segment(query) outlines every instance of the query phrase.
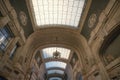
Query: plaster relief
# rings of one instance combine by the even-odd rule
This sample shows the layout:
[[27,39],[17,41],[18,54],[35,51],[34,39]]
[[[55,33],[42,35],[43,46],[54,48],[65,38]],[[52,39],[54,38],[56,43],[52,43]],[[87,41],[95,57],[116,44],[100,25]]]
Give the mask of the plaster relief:
[[94,13],[90,15],[88,22],[88,26],[89,28],[93,28],[95,24],[97,19],[97,15]]
[[27,17],[25,13],[26,12],[20,11],[19,15],[20,21],[23,26],[26,26],[27,24]]

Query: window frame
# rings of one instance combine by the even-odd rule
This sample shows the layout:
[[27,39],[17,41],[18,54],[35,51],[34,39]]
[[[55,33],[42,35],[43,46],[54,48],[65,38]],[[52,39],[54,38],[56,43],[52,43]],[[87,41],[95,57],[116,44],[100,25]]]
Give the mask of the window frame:
[[[5,27],[0,28],[0,36],[5,39],[2,41],[1,42],[0,47],[0,51],[4,53],[11,42],[11,41],[14,36],[14,35],[8,24],[4,26]],[[5,42],[6,41],[8,42]]]

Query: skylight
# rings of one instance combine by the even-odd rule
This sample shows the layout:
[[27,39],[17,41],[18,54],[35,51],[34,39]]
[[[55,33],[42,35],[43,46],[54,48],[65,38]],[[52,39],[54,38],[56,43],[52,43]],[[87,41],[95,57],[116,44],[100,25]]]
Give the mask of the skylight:
[[48,58],[49,58],[53,57],[53,53],[57,51],[56,50],[60,53],[60,58],[68,59],[70,54],[70,50],[65,48],[57,47],[48,47],[50,48],[46,48],[42,50],[43,56],[45,59]]
[[45,63],[46,70],[47,69],[56,67],[65,69],[66,67],[66,63],[58,61],[53,61]]
[[33,5],[32,6],[34,11],[34,15],[35,17],[36,23],[38,26],[47,25],[54,25],[52,24],[57,25],[55,24],[63,25],[67,25],[73,27],[78,27],[79,22],[83,8],[85,1],[86,0],[32,0]]
[[49,80],[63,80],[61,78],[57,77],[53,77],[49,78]]
[[49,70],[48,69],[47,74],[56,74],[56,73],[60,74],[64,74],[64,71],[60,70]]

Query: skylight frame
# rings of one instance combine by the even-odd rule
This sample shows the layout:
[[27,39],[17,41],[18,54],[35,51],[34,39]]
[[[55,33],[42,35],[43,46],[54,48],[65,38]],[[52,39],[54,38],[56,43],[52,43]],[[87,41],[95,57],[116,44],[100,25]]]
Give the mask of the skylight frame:
[[[76,28],[78,27],[82,12],[84,7],[85,1],[86,0],[52,0],[48,1],[48,0],[31,0],[32,4],[33,12],[34,15],[32,16],[35,17],[35,22],[37,26],[42,27],[46,25],[46,26],[50,25],[48,26],[52,25],[50,26],[58,25],[65,26],[65,25]],[[35,1],[36,1],[36,5],[35,2]],[[83,6],[80,6],[81,5]],[[36,9],[35,7],[36,6]],[[43,16],[40,16],[41,15]]]
[[46,62],[45,65],[46,69],[55,68],[67,69],[66,68],[67,64],[63,62],[59,61],[49,61],[51,62]]

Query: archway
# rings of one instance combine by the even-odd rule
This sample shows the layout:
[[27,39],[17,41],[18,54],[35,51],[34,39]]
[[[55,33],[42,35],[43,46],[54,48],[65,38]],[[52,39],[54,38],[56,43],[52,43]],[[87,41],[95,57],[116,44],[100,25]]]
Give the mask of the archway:
[[[86,63],[87,63],[85,59],[89,57],[86,57],[86,54],[87,56],[90,52],[88,49],[87,51],[84,49],[88,48],[87,42],[85,41],[84,37],[79,34],[76,29],[66,28],[57,27],[53,28],[55,27],[51,28],[51,27],[49,28],[41,28],[41,29],[34,32],[28,39],[26,44],[24,48],[25,49],[23,53],[26,54],[27,60],[26,59],[26,64],[28,67],[29,68],[31,66],[32,62],[31,62],[34,57],[35,53],[39,50],[44,49],[42,48],[53,47],[62,47],[70,49],[76,53],[79,61],[79,66],[81,69],[82,71],[82,68],[88,67]],[[83,53],[85,54],[82,54]]]
[[102,60],[104,65],[106,66],[109,65],[109,64],[120,56],[119,54],[120,50],[119,51],[120,43],[119,44],[120,36],[120,25],[116,26],[118,27],[114,27],[116,28],[114,29],[106,36],[100,49],[100,55],[99,53],[101,60]]
[[120,48],[119,50],[120,46],[120,25],[117,25],[105,38],[102,45],[100,49],[100,55],[99,53],[100,59],[101,59],[103,63],[106,68],[108,74],[112,80],[118,80],[119,78],[120,68],[119,64],[120,60],[119,62],[120,56],[119,52],[120,54]]

